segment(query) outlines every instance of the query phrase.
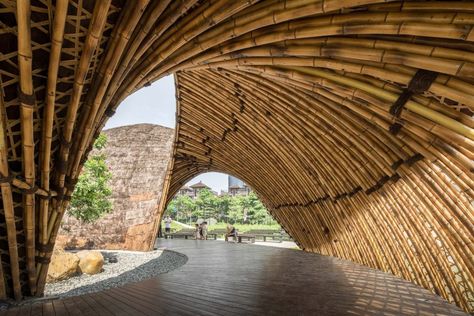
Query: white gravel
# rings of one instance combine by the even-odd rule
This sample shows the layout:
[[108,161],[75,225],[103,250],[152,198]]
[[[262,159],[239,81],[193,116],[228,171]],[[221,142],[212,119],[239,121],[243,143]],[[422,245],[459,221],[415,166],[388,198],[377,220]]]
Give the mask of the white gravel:
[[[157,250],[150,252],[112,251],[101,250],[105,260],[104,271],[95,275],[90,275],[84,274],[62,281],[45,285],[45,298],[74,296],[101,291],[109,288],[116,287],[132,282],[138,282],[173,270],[186,263],[187,259],[185,255],[169,250]],[[117,258],[117,263],[109,263],[109,258]]]

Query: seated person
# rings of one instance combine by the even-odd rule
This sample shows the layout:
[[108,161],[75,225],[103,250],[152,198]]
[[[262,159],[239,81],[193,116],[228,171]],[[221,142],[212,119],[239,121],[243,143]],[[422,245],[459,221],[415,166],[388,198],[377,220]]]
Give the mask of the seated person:
[[205,220],[201,225],[201,236],[203,240],[207,240],[207,236],[208,228],[207,223]]
[[226,232],[225,237],[225,241],[228,241],[228,237],[234,237],[234,241],[236,240],[237,236],[237,232],[235,228],[230,224],[227,224]]
[[200,226],[197,222],[195,225],[194,239],[198,240],[201,239],[201,231]]

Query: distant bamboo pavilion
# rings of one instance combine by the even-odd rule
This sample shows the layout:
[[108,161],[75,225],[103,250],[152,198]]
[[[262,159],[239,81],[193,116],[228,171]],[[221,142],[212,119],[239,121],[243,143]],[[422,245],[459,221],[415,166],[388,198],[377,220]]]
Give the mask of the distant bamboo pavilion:
[[223,195],[227,194],[232,196],[241,195],[248,195],[252,191],[250,187],[240,179],[234,177],[229,175],[228,178],[228,187],[227,191],[222,191],[219,193],[211,189],[211,188],[201,181],[198,182],[189,186],[185,185],[181,187],[178,191],[175,196],[188,196],[192,198],[196,198],[201,190],[206,189],[215,195]]
[[192,198],[196,198],[201,190],[206,189],[208,190],[215,195],[218,193],[214,191],[208,186],[201,181],[198,182],[189,186],[184,186],[177,192],[176,196],[188,196]]

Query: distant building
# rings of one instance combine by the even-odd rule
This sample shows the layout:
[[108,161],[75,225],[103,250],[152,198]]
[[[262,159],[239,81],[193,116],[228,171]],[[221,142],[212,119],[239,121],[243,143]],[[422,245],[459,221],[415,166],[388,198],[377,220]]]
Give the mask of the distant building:
[[183,186],[178,192],[176,195],[179,196],[185,196],[194,197],[194,190],[187,186]]
[[232,196],[241,195],[247,195],[252,191],[250,187],[245,183],[241,180],[235,177],[229,175],[228,178],[228,194]]
[[206,189],[207,189],[212,192],[211,188],[205,184],[201,181],[199,181],[199,182],[190,186],[190,187],[193,191],[194,195],[195,198],[198,195],[201,190]]
[[[232,176],[228,176],[228,191],[226,192],[221,190],[220,196],[227,194],[231,196],[244,195],[248,195],[252,191],[250,187],[245,183],[241,180]],[[180,196],[188,196],[193,199],[197,197],[200,191],[204,189],[207,189],[215,195],[217,196],[220,194],[217,192],[212,190],[211,188],[201,181],[189,186],[183,186],[177,193],[175,197]]]
[[180,196],[188,196],[194,199],[198,196],[199,192],[204,189],[208,189],[209,191],[215,195],[217,195],[217,192],[210,190],[212,189],[201,181],[199,181],[199,182],[192,185],[188,187],[189,186],[183,186],[177,193],[175,197]]

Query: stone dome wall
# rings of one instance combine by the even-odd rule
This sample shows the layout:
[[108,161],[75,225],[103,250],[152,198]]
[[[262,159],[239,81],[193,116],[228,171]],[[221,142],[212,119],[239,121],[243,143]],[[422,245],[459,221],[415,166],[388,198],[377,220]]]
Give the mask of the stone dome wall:
[[171,147],[174,135],[173,129],[151,124],[140,124],[109,129],[103,132],[107,137],[108,141],[104,151],[106,155],[106,162],[112,174],[110,185],[112,192],[113,211],[94,223],[85,224],[72,217],[65,214],[58,237],[58,244],[70,248],[77,248],[88,247],[106,249],[148,250],[152,245],[155,230],[153,226],[157,220],[159,215],[157,211],[162,192],[163,182],[170,156]]

